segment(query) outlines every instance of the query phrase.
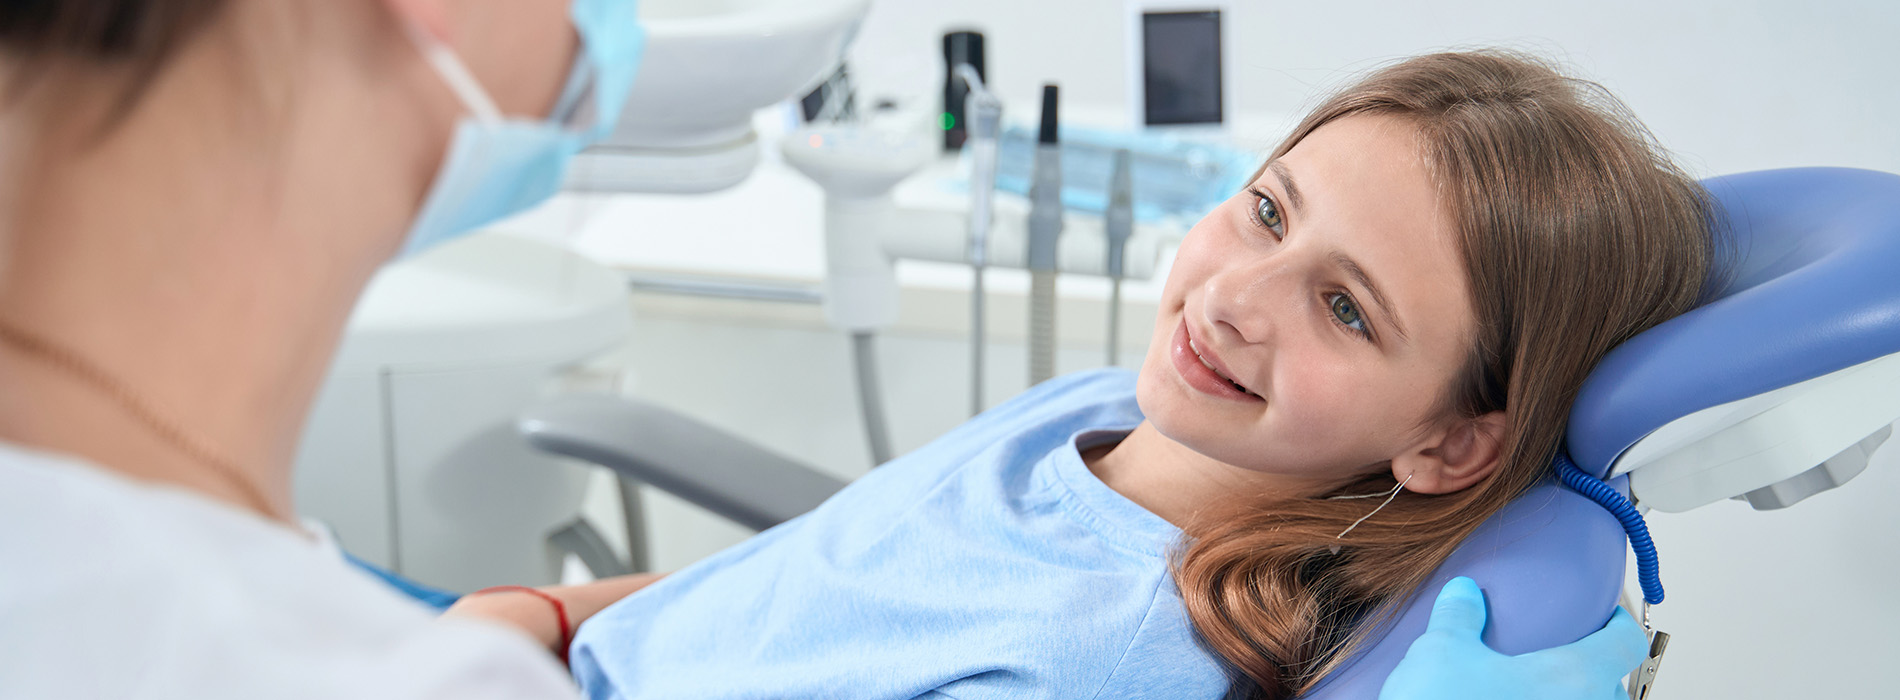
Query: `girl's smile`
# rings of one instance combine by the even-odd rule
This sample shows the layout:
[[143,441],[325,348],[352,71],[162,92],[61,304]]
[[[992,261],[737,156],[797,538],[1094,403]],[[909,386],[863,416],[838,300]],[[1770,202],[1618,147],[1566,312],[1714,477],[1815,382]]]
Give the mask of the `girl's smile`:
[[1233,379],[1229,369],[1211,349],[1203,350],[1195,341],[1189,325],[1184,319],[1180,324],[1169,353],[1174,368],[1181,380],[1193,389],[1218,398],[1248,403],[1264,403],[1264,398]]

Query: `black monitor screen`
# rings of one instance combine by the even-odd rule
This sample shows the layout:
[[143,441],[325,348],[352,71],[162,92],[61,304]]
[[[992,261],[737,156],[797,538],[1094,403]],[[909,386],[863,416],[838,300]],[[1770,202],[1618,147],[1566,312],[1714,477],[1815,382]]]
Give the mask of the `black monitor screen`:
[[1220,123],[1222,115],[1222,78],[1220,30],[1220,12],[1216,11],[1149,13],[1143,15],[1144,90],[1146,123],[1150,125]]

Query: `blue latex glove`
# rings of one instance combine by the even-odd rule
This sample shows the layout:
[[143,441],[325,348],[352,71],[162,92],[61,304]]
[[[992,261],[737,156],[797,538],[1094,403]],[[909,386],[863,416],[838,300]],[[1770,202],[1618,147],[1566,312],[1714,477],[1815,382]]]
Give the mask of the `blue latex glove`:
[[1628,700],[1623,679],[1645,659],[1648,645],[1645,633],[1628,612],[1620,608],[1603,629],[1569,645],[1510,657],[1491,650],[1480,638],[1487,616],[1482,592],[1471,578],[1457,577],[1448,582],[1437,598],[1425,633],[1414,642],[1382,687],[1380,700]]

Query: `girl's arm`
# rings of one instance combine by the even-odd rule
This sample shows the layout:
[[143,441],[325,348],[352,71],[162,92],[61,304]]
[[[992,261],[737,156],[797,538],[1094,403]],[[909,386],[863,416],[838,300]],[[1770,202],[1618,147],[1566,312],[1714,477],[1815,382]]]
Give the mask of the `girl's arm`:
[[571,642],[572,633],[584,621],[611,604],[663,578],[665,574],[646,573],[615,577],[579,585],[545,587],[536,589],[561,601],[569,618],[568,639],[563,641],[558,614],[549,601],[530,593],[519,591],[503,591],[466,595],[445,611],[443,616],[477,618],[498,622],[522,631],[558,657],[564,657],[564,649],[559,648],[564,641]]

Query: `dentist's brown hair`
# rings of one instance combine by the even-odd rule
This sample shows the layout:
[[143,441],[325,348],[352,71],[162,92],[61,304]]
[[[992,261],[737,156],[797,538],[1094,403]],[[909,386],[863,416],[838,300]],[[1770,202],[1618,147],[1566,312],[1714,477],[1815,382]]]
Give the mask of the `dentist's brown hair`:
[[[1712,263],[1711,207],[1707,192],[1675,165],[1621,102],[1595,83],[1569,78],[1537,59],[1505,51],[1481,51],[1424,55],[1377,70],[1328,99],[1304,119],[1271,156],[1278,159],[1318,128],[1351,114],[1395,117],[1415,129],[1425,163],[1455,222],[1477,326],[1464,368],[1443,396],[1443,410],[1467,419],[1502,410],[1508,421],[1496,470],[1470,489],[1430,496],[1406,491],[1342,540],[1335,537],[1382,499],[1279,498],[1224,504],[1190,525],[1173,573],[1200,639],[1228,663],[1234,679],[1230,698],[1289,698],[1309,690],[1344,661],[1484,520],[1546,476],[1563,437],[1569,408],[1587,374],[1608,351],[1639,332],[1691,308],[1699,300]],[[1390,491],[1396,483],[1388,470],[1335,487],[1322,496]]]
[[55,0],[25,2],[0,2],[0,52],[16,62],[18,69],[4,76],[7,100],[17,99],[26,90],[40,85],[47,71],[67,61],[121,71],[121,91],[105,122],[109,126],[131,109],[168,61],[198,32],[214,21],[228,2],[224,0]]

